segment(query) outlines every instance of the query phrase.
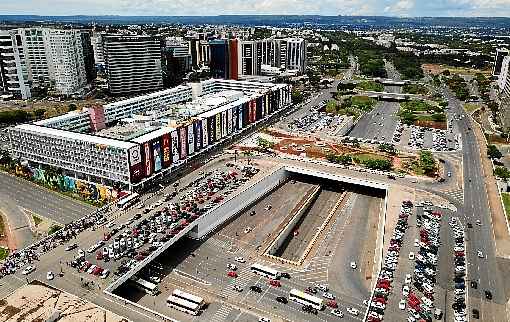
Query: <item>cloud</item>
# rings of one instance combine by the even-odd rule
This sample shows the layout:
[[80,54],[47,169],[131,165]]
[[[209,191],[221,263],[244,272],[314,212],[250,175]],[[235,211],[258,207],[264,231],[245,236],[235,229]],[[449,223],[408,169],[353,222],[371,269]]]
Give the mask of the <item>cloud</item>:
[[400,0],[393,4],[394,5],[387,6],[384,8],[384,12],[389,14],[401,16],[405,16],[410,15],[412,10],[415,6],[415,4],[414,0]]
[[184,15],[258,14],[290,14],[351,15],[381,15],[414,16],[510,16],[510,0],[362,0],[86,0],[1,0],[0,14],[74,15],[167,15],[171,16]]

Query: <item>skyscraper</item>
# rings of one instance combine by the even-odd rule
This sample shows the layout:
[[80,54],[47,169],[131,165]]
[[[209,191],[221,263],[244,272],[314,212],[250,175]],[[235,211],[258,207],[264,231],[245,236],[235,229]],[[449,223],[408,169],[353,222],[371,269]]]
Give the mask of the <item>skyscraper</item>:
[[10,30],[8,31],[0,31],[0,93],[12,94],[14,97],[25,99],[30,98],[31,94],[28,82],[28,76],[22,43],[22,37],[18,30]]
[[229,75],[229,69],[228,40],[224,39],[218,39],[209,41],[210,55],[210,59],[209,66],[212,77],[228,79]]
[[306,69],[306,41],[301,38],[290,38],[286,40],[287,44],[286,45],[286,69],[291,70],[296,70],[301,73],[304,73]]
[[501,71],[502,65],[504,58],[510,54],[509,50],[504,48],[502,48],[496,50],[496,54],[493,71],[492,75],[498,77]]
[[165,47],[162,50],[162,62],[163,82],[164,88],[174,87],[182,83],[187,72],[191,70],[191,54],[189,54],[187,43],[186,43],[181,40],[166,39]]
[[154,36],[103,35],[104,56],[106,71],[110,92],[115,95],[122,95],[153,91],[161,89],[163,85],[161,63],[161,42],[159,38]]
[[97,75],[94,56],[94,50],[92,45],[91,32],[89,31],[81,31],[81,38],[85,68],[87,83],[91,82],[95,79]]

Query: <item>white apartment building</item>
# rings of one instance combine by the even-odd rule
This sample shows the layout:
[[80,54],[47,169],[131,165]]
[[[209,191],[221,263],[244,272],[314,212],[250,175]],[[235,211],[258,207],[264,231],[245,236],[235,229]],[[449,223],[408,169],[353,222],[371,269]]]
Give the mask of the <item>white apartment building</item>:
[[61,94],[68,95],[79,92],[85,87],[87,83],[84,58],[80,32],[77,30],[51,30],[49,34],[50,48],[50,55],[53,68],[53,72],[50,78],[54,81],[57,92]]
[[94,60],[96,65],[100,65],[104,66],[105,65],[104,56],[104,50],[102,42],[102,35],[104,34],[98,33],[93,33],[91,40],[93,48],[94,56]]
[[79,30],[64,30],[45,28],[21,28],[22,39],[28,73],[28,77],[34,86],[41,86],[53,83],[58,94],[69,95],[81,91],[86,84],[86,76],[82,43]]
[[28,82],[28,75],[24,51],[22,44],[22,37],[18,30],[9,30],[7,31],[0,31],[0,94],[10,94],[16,97],[24,99],[30,98],[31,96],[30,88]]

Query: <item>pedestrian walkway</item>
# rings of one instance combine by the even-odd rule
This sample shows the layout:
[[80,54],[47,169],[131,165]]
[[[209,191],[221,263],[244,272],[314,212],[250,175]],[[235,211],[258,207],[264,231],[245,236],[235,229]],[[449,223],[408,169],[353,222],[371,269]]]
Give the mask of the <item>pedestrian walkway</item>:
[[250,286],[253,279],[254,275],[250,270],[248,266],[236,272],[240,275],[236,278],[232,278],[225,288],[223,288],[219,295],[228,298],[234,298],[238,296],[239,292],[234,289],[234,284],[244,289]]
[[454,199],[461,204],[465,203],[464,202],[464,193],[463,189],[447,189],[443,190],[439,190],[448,196]]
[[213,317],[208,321],[212,322],[224,322],[232,311],[233,311],[233,307],[223,304],[216,312]]

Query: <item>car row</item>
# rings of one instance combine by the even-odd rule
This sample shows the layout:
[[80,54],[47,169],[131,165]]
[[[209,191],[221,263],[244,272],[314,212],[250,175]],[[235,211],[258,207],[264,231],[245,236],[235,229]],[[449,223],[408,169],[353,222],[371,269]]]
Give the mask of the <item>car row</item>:
[[385,257],[383,266],[378,277],[371,300],[367,303],[368,307],[367,316],[367,321],[372,322],[381,322],[384,318],[384,313],[387,305],[388,297],[391,292],[394,278],[394,271],[396,270],[405,232],[408,228],[408,217],[412,214],[413,204],[410,200],[405,200],[402,203],[398,220],[391,239],[390,239],[388,251]]
[[[440,239],[440,230],[442,217],[442,213],[425,207],[422,214],[417,214],[417,226],[420,227],[419,234],[419,239],[415,239],[414,246],[418,248],[416,255],[408,257],[415,262],[413,275],[406,275],[406,282],[413,283],[410,285],[406,284],[407,289],[403,290],[404,299],[401,301],[406,301],[409,322],[420,321],[432,321],[433,316],[443,315],[439,309],[434,309],[435,291],[434,287],[437,280],[438,251],[441,244]],[[423,296],[419,296],[420,292]]]
[[454,312],[454,322],[463,322],[468,321],[466,309],[466,279],[465,281],[466,272],[465,237],[464,227],[457,217],[452,217],[449,224],[453,232],[454,244],[454,262],[455,266],[454,283],[454,303],[451,305]]

